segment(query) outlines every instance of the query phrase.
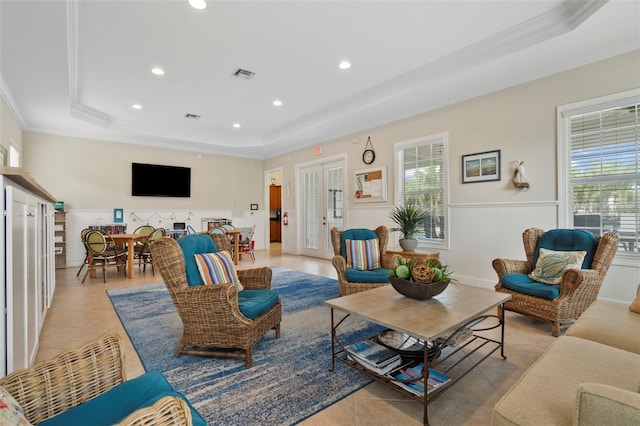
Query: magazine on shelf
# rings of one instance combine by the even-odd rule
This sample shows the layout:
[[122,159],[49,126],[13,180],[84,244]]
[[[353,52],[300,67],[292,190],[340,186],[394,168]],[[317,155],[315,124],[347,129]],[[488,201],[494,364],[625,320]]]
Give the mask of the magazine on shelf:
[[[423,362],[414,361],[398,368],[387,375],[393,379],[404,380],[420,378],[423,370]],[[434,390],[446,384],[451,380],[450,377],[434,369],[429,369],[429,376],[427,380],[427,384],[428,394]],[[424,395],[424,384],[423,380],[417,380],[413,382],[401,382],[393,380],[392,383],[409,391],[416,395],[420,396]]]
[[398,353],[379,344],[370,340],[363,340],[345,347],[347,354],[351,359],[358,361],[366,367],[380,374],[384,374],[400,366],[401,358]]

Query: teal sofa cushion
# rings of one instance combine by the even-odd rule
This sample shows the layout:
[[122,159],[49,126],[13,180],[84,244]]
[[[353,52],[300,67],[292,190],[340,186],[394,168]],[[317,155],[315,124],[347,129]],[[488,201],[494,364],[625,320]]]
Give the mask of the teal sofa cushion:
[[539,239],[534,254],[532,264],[532,272],[535,268],[539,254],[539,249],[542,248],[558,251],[586,251],[587,253],[583,261],[581,269],[590,269],[597,248],[598,242],[595,236],[590,231],[571,229],[556,229],[545,232]]
[[210,236],[206,234],[189,234],[178,239],[177,241],[181,248],[184,256],[187,281],[188,285],[192,286],[205,284],[204,283],[201,276],[194,258],[195,254],[210,253],[214,253],[218,251],[217,247]]
[[240,312],[246,317],[250,319],[253,319],[261,315],[266,312],[277,303],[279,296],[277,292],[269,289],[261,289],[257,290],[243,290],[238,293],[238,304]]
[[364,240],[377,239],[378,235],[373,231],[369,229],[359,228],[344,230],[341,235],[341,245],[340,252],[342,256],[346,259],[346,252],[345,239],[354,240]]
[[533,280],[526,274],[506,274],[502,276],[502,286],[510,290],[520,293],[549,300],[554,300],[560,295],[560,284],[547,284],[538,282]]
[[185,396],[175,391],[163,375],[157,371],[153,371],[125,382],[106,392],[82,404],[50,418],[38,424],[44,426],[67,426],[80,425],[105,426],[117,423],[125,419],[128,415],[141,408],[148,407],[164,396],[179,396],[187,402],[191,411],[194,425],[206,426],[206,422],[189,402]]
[[348,268],[345,272],[345,277],[348,282],[373,283],[389,283],[389,276],[390,270],[383,268],[379,268],[372,270],[367,270],[363,271],[352,268]]

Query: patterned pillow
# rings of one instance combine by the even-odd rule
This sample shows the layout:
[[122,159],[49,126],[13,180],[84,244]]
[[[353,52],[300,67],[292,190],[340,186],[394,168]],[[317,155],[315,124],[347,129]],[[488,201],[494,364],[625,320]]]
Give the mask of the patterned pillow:
[[4,388],[0,387],[0,425],[30,426],[31,425],[24,416],[23,410],[11,394],[8,393]]
[[195,261],[203,281],[205,285],[209,285],[227,283],[235,284],[239,291],[243,289],[236,272],[230,253],[227,250],[214,253],[194,254]]
[[530,278],[541,283],[552,284],[559,284],[562,276],[565,271],[569,269],[580,269],[587,251],[556,251],[540,248],[539,255],[535,269],[529,275]]
[[380,260],[380,256],[379,239],[362,240],[352,240],[346,239],[345,242],[347,262],[347,268],[353,268],[359,270],[373,270],[381,267]]

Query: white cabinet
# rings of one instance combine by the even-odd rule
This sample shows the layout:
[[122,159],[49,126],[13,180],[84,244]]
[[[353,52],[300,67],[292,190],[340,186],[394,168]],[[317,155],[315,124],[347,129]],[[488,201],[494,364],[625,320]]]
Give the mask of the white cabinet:
[[20,169],[12,168],[0,168],[3,197],[4,222],[1,227],[0,262],[2,285],[0,289],[0,299],[5,313],[0,322],[0,377],[18,369],[25,368],[33,363],[38,349],[39,334],[47,309],[50,304],[55,284],[55,260],[53,248],[53,198]]

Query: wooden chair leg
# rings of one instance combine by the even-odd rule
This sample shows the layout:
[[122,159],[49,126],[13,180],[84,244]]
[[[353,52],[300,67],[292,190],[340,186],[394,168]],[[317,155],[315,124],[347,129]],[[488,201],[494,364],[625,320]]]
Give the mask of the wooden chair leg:
[[560,324],[559,321],[553,321],[552,323],[551,321],[552,329],[552,336],[554,337],[558,337],[559,335]]
[[254,348],[250,348],[245,350],[245,366],[247,369],[252,368],[252,349]]

